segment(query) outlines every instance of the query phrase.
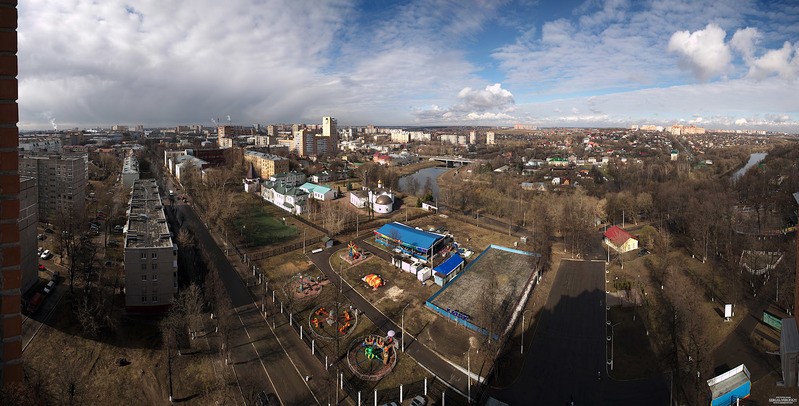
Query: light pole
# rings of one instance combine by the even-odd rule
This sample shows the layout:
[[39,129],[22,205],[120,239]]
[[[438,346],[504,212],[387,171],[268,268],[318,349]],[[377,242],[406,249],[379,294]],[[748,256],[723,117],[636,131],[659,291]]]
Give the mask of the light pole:
[[401,334],[402,332],[401,339],[401,350],[404,354],[404,347],[405,349],[404,342],[405,331],[404,328],[404,312],[406,308],[411,304],[409,303],[404,306],[401,313]]
[[240,238],[243,237],[243,231],[246,227],[246,225],[243,225],[240,230]]
[[520,353],[523,354],[524,347],[524,343],[525,323],[525,317],[527,312],[531,310],[532,309],[527,309],[523,311],[522,323],[521,342],[521,344]]

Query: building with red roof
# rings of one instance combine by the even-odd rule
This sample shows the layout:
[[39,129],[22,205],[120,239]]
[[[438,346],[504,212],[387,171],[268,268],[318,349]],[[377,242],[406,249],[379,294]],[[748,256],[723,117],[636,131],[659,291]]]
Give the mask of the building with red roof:
[[613,226],[605,231],[603,240],[609,247],[620,253],[623,253],[638,249],[638,240],[633,237],[630,233],[617,226]]

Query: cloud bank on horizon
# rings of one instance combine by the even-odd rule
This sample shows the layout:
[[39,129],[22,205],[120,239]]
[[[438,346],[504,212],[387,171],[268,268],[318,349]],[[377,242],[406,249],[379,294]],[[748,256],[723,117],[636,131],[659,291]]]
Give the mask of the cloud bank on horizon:
[[156,126],[182,124],[212,125],[212,118],[231,116],[234,124],[316,122],[324,115],[334,115],[342,125],[460,125],[625,126],[632,124],[694,123],[708,127],[761,129],[799,132],[799,7],[794,1],[743,0],[732,2],[681,0],[659,1],[587,0],[583,3],[541,4],[551,2],[410,0],[405,2],[253,0],[94,1],[88,0],[29,0],[19,4],[19,84],[20,128],[25,129],[119,124]]

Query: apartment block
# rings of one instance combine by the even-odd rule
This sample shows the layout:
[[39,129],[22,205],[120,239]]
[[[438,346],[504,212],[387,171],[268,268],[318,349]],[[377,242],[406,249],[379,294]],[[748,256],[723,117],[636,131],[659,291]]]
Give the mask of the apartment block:
[[19,219],[20,246],[21,292],[25,293],[38,282],[38,254],[37,250],[38,246],[37,234],[38,216],[38,196],[36,179],[31,177],[21,176],[19,198],[20,202]]
[[289,171],[289,159],[271,154],[267,154],[255,151],[248,151],[244,153],[245,162],[252,163],[261,180],[267,180],[275,174],[287,172]]
[[134,182],[128,212],[128,219],[125,228],[124,261],[125,283],[125,303],[127,311],[133,313],[159,313],[169,309],[178,291],[177,264],[177,249],[167,224],[163,205],[155,179],[141,179]]
[[87,155],[77,156],[49,155],[40,156],[36,155],[24,155],[19,157],[19,170],[21,175],[32,177],[37,179],[39,215],[41,221],[53,222],[57,219],[66,216],[79,218],[85,215],[87,178],[87,165],[88,159]]
[[134,182],[140,178],[139,164],[137,158],[131,155],[125,158],[123,162],[123,166],[121,175],[123,186],[128,189],[132,187]]

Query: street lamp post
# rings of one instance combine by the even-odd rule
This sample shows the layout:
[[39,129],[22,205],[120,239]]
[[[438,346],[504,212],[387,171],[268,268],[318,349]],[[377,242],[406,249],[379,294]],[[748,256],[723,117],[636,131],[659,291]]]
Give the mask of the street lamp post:
[[521,344],[520,353],[523,354],[524,347],[524,343],[525,323],[525,317],[527,312],[531,310],[532,309],[527,309],[523,311],[522,323],[521,342]]
[[246,227],[246,225],[243,225],[240,230],[240,238],[243,237],[243,231]]
[[404,354],[404,347],[405,349],[404,342],[405,333],[404,326],[404,312],[406,308],[411,304],[409,303],[404,306],[401,313],[401,334],[402,332],[401,339],[401,350]]

